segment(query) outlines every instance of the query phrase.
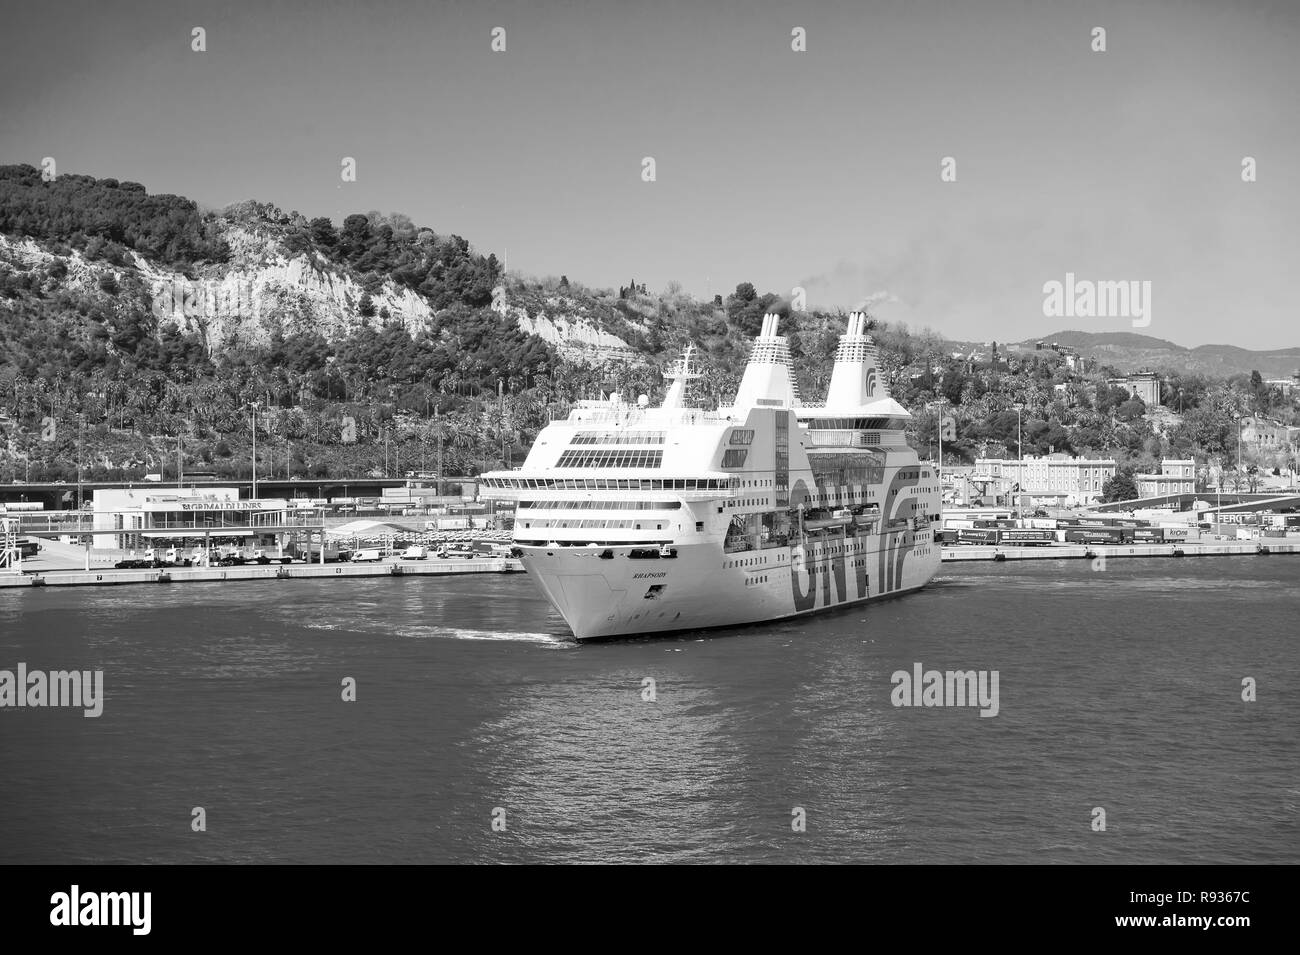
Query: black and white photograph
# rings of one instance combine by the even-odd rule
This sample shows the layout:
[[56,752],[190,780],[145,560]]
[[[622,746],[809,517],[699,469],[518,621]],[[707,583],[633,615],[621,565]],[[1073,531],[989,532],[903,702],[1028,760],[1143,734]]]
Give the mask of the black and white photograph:
[[371,865],[950,865],[1106,873],[1108,889],[1067,903],[1111,936],[1200,932],[1229,947],[1257,928],[1252,872],[1300,862],[1300,332],[1294,288],[1300,269],[1300,2],[1078,1],[468,0],[71,0],[56,7],[4,1],[0,38],[0,864],[61,867],[20,920],[85,941],[149,935],[182,911],[149,894],[202,869],[221,886],[270,867]]

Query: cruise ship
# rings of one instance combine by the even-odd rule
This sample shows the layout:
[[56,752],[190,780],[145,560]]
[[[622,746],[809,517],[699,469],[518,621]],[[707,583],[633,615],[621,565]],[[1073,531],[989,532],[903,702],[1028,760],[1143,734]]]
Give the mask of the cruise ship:
[[605,401],[581,401],[565,420],[552,422],[541,432],[520,469],[485,473],[480,490],[487,497],[516,501],[513,552],[580,641],[757,623],[828,611],[916,591],[933,578],[941,557],[935,535],[941,512],[938,474],[907,445],[903,431],[911,415],[888,392],[863,313],[854,312],[841,336],[825,403],[801,402],[786,338],[778,334],[779,316],[766,315],[732,405],[712,411],[691,407],[686,397],[693,372],[690,347],[667,378],[669,386],[659,408],[642,396],[633,404],[616,395]]

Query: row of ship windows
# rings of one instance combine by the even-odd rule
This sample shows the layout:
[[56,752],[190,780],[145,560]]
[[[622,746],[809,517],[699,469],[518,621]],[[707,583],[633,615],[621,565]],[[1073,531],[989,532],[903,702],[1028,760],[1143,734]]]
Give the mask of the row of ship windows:
[[825,493],[809,495],[807,499],[816,502],[845,501],[843,502],[865,500],[871,496],[868,492],[860,491],[861,492],[849,493],[838,492],[834,493]]
[[725,561],[723,565],[723,569],[761,565],[769,562],[767,557],[754,557],[752,558]]
[[881,435],[877,432],[837,431],[813,431],[808,434],[809,441],[813,446],[823,447],[880,446]]
[[834,546],[822,548],[814,548],[811,557],[818,558],[843,554],[851,550],[859,549],[855,547],[847,547],[844,545],[834,545]]
[[906,426],[904,418],[870,417],[868,418],[814,418],[807,421],[808,430],[898,430]]
[[884,482],[884,468],[864,468],[822,469],[815,466],[812,470],[814,482],[819,485],[842,485],[859,484],[878,485]]
[[850,469],[856,470],[871,469],[883,469],[886,464],[886,454],[873,451],[845,452],[833,452],[813,451],[808,454],[809,466],[814,472]]
[[[524,529],[541,528],[570,529],[643,529],[643,522],[637,522],[627,519],[587,519],[577,520],[545,519],[530,520],[523,523]],[[659,530],[663,529],[663,523],[656,523],[653,528]],[[645,529],[649,529],[649,522],[645,522]]]
[[753,577],[745,579],[745,586],[749,586],[767,582],[768,579],[767,574],[759,577]]
[[519,500],[518,509],[581,510],[670,510],[681,509],[681,501],[641,501],[607,500],[570,501],[564,500]]
[[666,433],[662,431],[579,431],[574,434],[570,440],[571,445],[623,445],[646,444],[664,444]]
[[658,468],[662,466],[663,451],[637,450],[622,451],[597,450],[593,451],[564,451],[555,467],[559,468]]
[[660,479],[547,478],[483,478],[481,484],[486,488],[540,490],[707,490],[728,490],[739,486],[737,478],[705,479],[690,478]]

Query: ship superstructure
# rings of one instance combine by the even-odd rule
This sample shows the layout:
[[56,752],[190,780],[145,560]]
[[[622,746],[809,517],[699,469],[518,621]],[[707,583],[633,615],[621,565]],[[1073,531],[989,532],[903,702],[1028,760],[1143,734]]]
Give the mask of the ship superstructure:
[[787,339],[778,333],[779,316],[766,315],[732,405],[711,412],[688,406],[687,386],[694,376],[691,348],[667,378],[670,384],[662,405],[650,408],[644,397],[634,405],[619,398],[585,403],[541,431],[521,469],[484,474],[483,495],[517,501],[513,544],[526,569],[580,640],[751,623],[822,611],[916,590],[932,579],[940,561],[933,531],[940,517],[939,481],[932,466],[921,464],[903,437],[910,413],[890,397],[862,313],[853,313],[840,343],[824,404],[800,401]]

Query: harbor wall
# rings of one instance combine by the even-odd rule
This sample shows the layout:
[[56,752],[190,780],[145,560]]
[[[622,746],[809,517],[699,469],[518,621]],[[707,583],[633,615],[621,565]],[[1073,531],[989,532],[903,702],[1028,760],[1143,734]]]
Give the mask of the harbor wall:
[[483,558],[477,559],[410,561],[367,563],[349,563],[269,565],[249,565],[233,567],[178,568],[120,570],[111,568],[30,572],[19,574],[0,574],[0,588],[32,586],[104,586],[128,584],[157,584],[259,580],[291,581],[296,579],[433,576],[482,573],[514,573],[523,571],[522,562],[512,558]]
[[1037,546],[991,546],[963,545],[941,548],[941,559],[945,562],[972,561],[1087,559],[1102,557],[1109,560],[1133,557],[1188,557],[1293,554],[1300,553],[1300,542],[1268,539],[1237,542],[1112,545],[1084,544]]

